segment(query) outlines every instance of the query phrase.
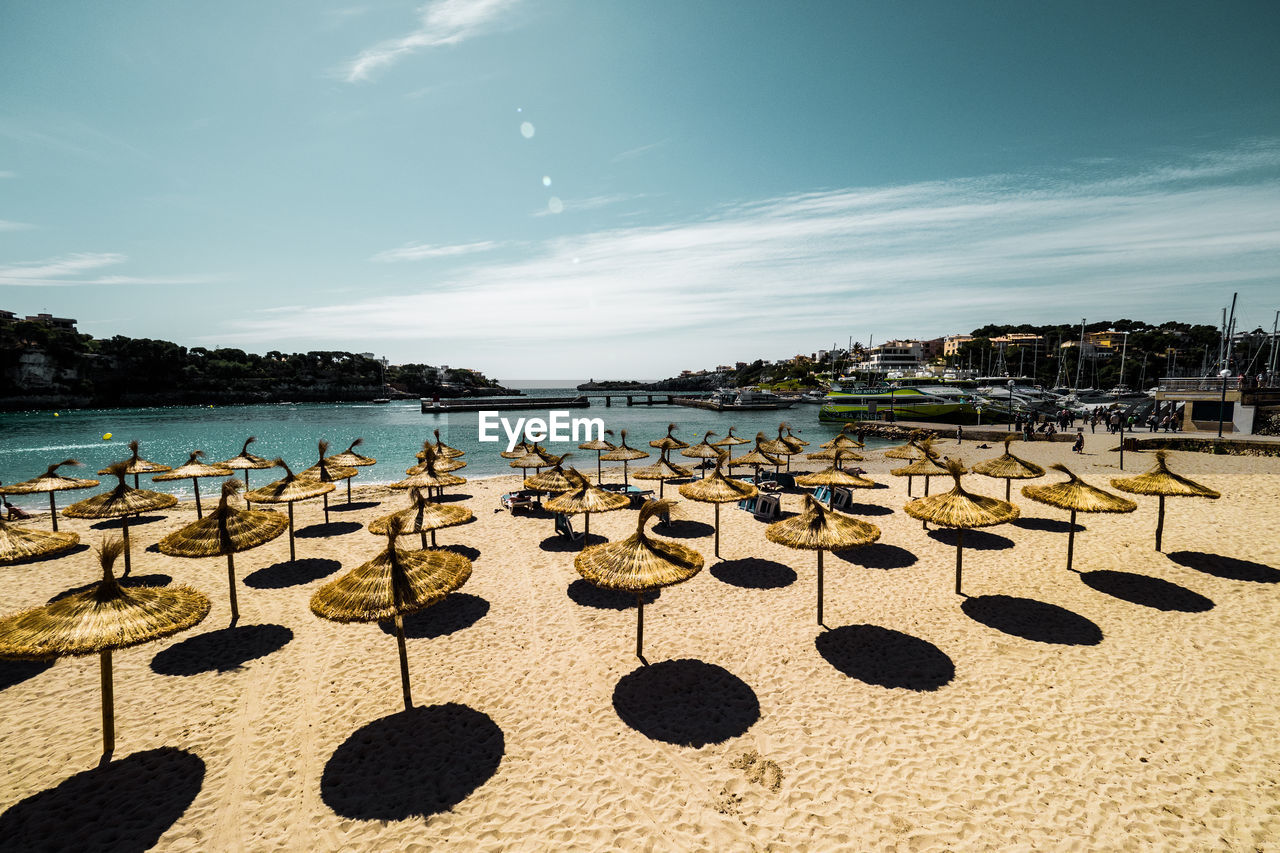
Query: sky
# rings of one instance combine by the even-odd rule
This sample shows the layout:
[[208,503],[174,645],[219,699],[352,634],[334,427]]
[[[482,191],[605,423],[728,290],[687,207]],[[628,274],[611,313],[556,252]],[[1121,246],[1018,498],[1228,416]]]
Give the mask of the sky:
[[49,2],[0,5],[0,309],[76,317],[81,331],[259,351],[350,350],[410,362],[472,367],[500,379],[645,377],[895,337],[937,337],[993,323],[1067,323],[1085,318],[1214,323],[1237,291],[1241,329],[1270,328],[1280,298],[1280,4],[1273,2],[734,2],[646,0],[432,0],[428,2]]

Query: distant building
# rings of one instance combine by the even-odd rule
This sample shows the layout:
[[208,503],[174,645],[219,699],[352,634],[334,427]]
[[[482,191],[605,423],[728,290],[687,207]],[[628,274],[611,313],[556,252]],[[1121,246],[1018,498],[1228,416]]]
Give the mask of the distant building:
[[945,338],[939,338],[925,340],[920,342],[923,353],[923,360],[928,361],[944,355]]
[[945,337],[943,340],[943,356],[952,357],[958,355],[960,347],[965,343],[975,340],[972,335],[965,335],[959,334]]
[[39,314],[25,317],[25,321],[39,323],[51,327],[75,332],[77,321],[76,319],[55,317],[46,313]]
[[878,372],[915,370],[921,367],[924,356],[923,344],[919,341],[904,341],[892,340],[871,348],[868,352],[867,369]]
[[0,323],[12,323],[17,321],[17,315],[13,312],[0,310]]
[[735,369],[728,365],[719,365],[714,369],[718,372],[729,372]]
[[1042,345],[1046,342],[1044,336],[1026,333],[1010,333],[1010,334],[994,337],[990,339],[993,344],[999,344],[1023,346],[1029,346]]

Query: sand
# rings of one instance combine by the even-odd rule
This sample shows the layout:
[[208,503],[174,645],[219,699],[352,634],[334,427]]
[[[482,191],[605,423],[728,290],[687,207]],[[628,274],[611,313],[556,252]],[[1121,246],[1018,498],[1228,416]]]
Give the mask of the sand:
[[[356,488],[357,509],[345,512],[339,495],[327,530],[318,500],[297,505],[299,564],[289,566],[287,537],[238,556],[240,623],[231,630],[224,559],[174,559],[144,548],[196,517],[190,504],[134,528],[134,575],[160,575],[205,590],[215,603],[208,619],[190,632],[115,654],[117,752],[102,768],[97,660],[86,657],[42,665],[0,663],[0,845],[17,849],[312,850],[594,850],[1276,850],[1280,838],[1280,459],[1173,453],[1170,466],[1223,492],[1222,500],[1169,500],[1163,554],[1153,551],[1156,500],[1142,497],[1132,516],[1080,516],[1073,573],[1065,570],[1065,513],[1016,497],[1023,519],[966,537],[964,597],[954,595],[954,541],[905,515],[906,482],[887,473],[902,463],[875,454],[862,466],[887,488],[861,492],[859,516],[882,527],[881,543],[826,558],[825,629],[815,624],[815,555],[768,543],[761,523],[730,505],[722,510],[722,561],[712,557],[711,506],[682,501],[669,534],[703,553],[708,566],[687,584],[664,590],[645,607],[646,668],[634,657],[635,605],[584,584],[548,518],[494,512],[514,478],[481,479],[451,490],[477,513],[475,522],[439,532],[440,545],[460,545],[476,562],[471,580],[444,603],[406,622],[415,710],[403,711],[394,637],[374,625],[335,625],[312,616],[307,602],[319,584],[375,555],[384,541],[362,528],[406,499],[386,488]],[[87,550],[56,560],[0,568],[5,614],[96,578],[93,554]],[[1016,444],[1014,452],[1043,464],[1064,460],[1096,486],[1119,474],[1113,438],[1090,434],[1083,458],[1063,444]],[[635,528],[635,511],[593,516],[591,532],[617,540]],[[943,440],[941,450],[974,463],[1001,451]],[[63,519],[91,545],[105,535],[99,524]],[[1004,482],[972,476],[968,488],[1001,497]],[[1126,474],[1150,467],[1149,454],[1126,453]],[[790,491],[782,509],[796,512],[803,498]]]

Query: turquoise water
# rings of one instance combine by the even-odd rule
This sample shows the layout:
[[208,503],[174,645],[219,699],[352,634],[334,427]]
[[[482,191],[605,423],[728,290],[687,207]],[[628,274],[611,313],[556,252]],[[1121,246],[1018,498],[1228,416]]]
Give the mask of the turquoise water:
[[[392,482],[401,478],[422,444],[438,427],[445,442],[466,452],[467,467],[455,473],[471,479],[516,473],[498,453],[507,443],[479,443],[477,414],[424,415],[417,400],[379,404],[304,404],[80,410],[0,413],[0,482],[15,483],[41,474],[49,464],[73,457],[84,463],[84,468],[61,469],[70,476],[97,478],[93,472],[129,455],[128,440],[139,439],[143,458],[175,467],[185,462],[192,449],[203,449],[209,462],[236,456],[246,436],[258,438],[249,450],[270,459],[280,455],[296,471],[316,463],[318,439],[330,441],[330,454],[342,451],[357,436],[365,439],[358,451],[376,458],[379,464],[362,469],[353,484]],[[616,398],[612,407],[594,403],[590,408],[569,410],[569,417],[601,418],[608,429],[629,431],[628,444],[649,451],[648,441],[664,436],[668,422],[679,424],[676,436],[692,445],[709,429],[723,436],[732,424],[737,435],[751,439],[759,430],[774,438],[780,420],[791,424],[796,434],[815,445],[837,434],[838,427],[817,422],[817,405],[799,404],[787,411],[722,413],[677,406],[627,406]],[[583,470],[595,467],[595,452],[576,450],[576,442],[545,443],[552,453],[575,452],[573,464]],[[145,474],[141,479],[142,486],[191,498],[191,481],[152,483]],[[11,503],[39,510],[48,509],[48,495],[10,496]],[[59,494],[59,507],[107,489],[106,481],[98,488]],[[278,470],[250,471],[250,483],[255,487],[279,478]],[[530,396],[565,396],[575,393],[569,388],[528,390]],[[547,416],[545,409],[501,413],[509,419]],[[201,486],[202,496],[216,494],[216,480],[205,479]],[[106,432],[114,435],[109,442],[101,438]]]

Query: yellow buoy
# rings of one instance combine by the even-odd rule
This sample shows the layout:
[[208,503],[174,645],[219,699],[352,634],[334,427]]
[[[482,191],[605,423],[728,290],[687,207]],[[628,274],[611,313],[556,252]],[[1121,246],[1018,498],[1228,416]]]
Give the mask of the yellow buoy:
[[112,439],[113,434],[109,432],[104,434],[103,434],[102,438],[104,441],[108,441]]
[[59,417],[59,413],[57,412],[56,412],[52,415],[55,417]]

